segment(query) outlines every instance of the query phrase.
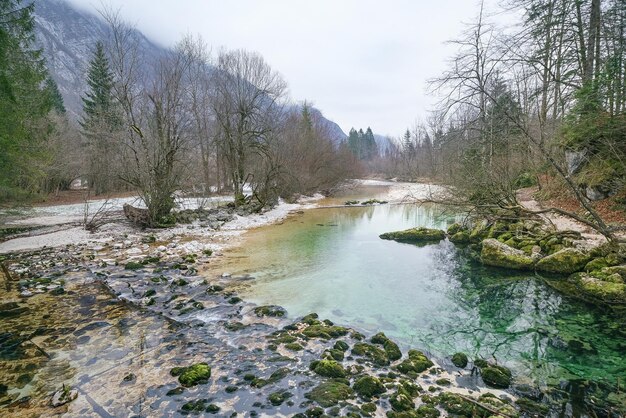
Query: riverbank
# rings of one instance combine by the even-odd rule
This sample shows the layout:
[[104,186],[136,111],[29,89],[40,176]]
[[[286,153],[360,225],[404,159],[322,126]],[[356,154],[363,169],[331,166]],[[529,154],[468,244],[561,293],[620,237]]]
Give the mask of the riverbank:
[[[37,406],[45,415],[65,410],[69,416],[110,415],[173,415],[194,412],[216,412],[221,415],[236,412],[273,416],[332,414],[379,416],[388,411],[397,416],[433,416],[451,414],[471,416],[531,414],[561,404],[558,395],[549,397],[555,404],[536,405],[538,389],[529,388],[521,395],[487,388],[476,370],[496,367],[470,358],[467,365],[457,368],[448,357],[440,362],[400,345],[401,359],[389,339],[336,324],[311,316],[297,318],[278,307],[256,306],[244,301],[231,289],[251,280],[251,276],[203,275],[204,267],[219,263],[219,252],[242,241],[242,228],[251,224],[236,218],[221,225],[219,232],[231,238],[221,242],[198,221],[168,230],[124,233],[107,243],[82,242],[60,247],[9,255],[5,261],[12,277],[6,284],[9,305],[3,305],[3,331],[8,333],[13,360],[0,364],[12,381],[6,391],[12,413],[28,415]],[[79,391],[77,399],[55,410],[47,405],[51,395],[64,382]],[[206,362],[211,372],[192,386],[178,367],[188,367]],[[283,206],[281,212],[258,219],[257,226],[280,218],[278,214],[298,213],[303,207]],[[397,194],[399,203],[408,193],[403,184],[389,191]],[[608,397],[610,389],[596,388],[588,396]],[[375,207],[349,210],[370,213]],[[611,404],[603,403],[598,410],[610,410]],[[299,204],[320,206],[322,202]],[[53,359],[65,360],[61,367]],[[415,193],[429,188],[421,185]],[[201,372],[204,366],[189,371]]]

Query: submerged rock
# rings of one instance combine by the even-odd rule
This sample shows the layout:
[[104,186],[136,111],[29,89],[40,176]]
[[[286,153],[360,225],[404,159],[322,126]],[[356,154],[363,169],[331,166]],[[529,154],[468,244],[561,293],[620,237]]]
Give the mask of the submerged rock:
[[352,398],[354,394],[353,390],[343,382],[339,381],[331,381],[327,382],[324,382],[319,385],[310,392],[304,395],[305,397],[317,403],[321,406],[327,408],[335,405],[342,401]]
[[393,240],[403,242],[411,242],[434,241],[440,241],[445,238],[445,232],[441,230],[419,227],[421,228],[413,228],[401,231],[390,232],[382,234],[379,237],[386,240]]
[[554,273],[570,274],[582,270],[589,261],[590,256],[575,248],[565,248],[554,253],[539,260],[536,265],[537,270]]
[[428,359],[425,354],[420,351],[416,350],[409,350],[408,355],[408,359],[406,359],[398,365],[396,367],[397,370],[404,374],[411,376],[421,373],[434,365],[433,362]]
[[504,389],[508,388],[511,384],[511,371],[505,367],[489,363],[480,368],[480,373],[482,377],[484,382],[489,386],[500,389]]
[[286,310],[280,306],[272,305],[268,305],[266,306],[261,306],[254,308],[254,312],[257,317],[263,317],[267,316],[272,317],[282,317],[286,315]]
[[485,240],[482,242],[481,259],[482,263],[486,265],[500,267],[516,269],[532,269],[534,262],[533,258],[522,251],[509,246],[495,239],[491,238]]
[[77,398],[79,392],[75,389],[72,389],[68,386],[63,385],[62,389],[54,393],[51,400],[51,405],[54,407],[60,406],[70,402]]
[[454,354],[451,359],[452,363],[457,367],[461,368],[465,368],[466,367],[468,363],[468,359],[467,355],[464,354],[459,352]]
[[364,398],[369,398],[383,394],[386,390],[380,379],[372,376],[364,376],[358,379],[357,379],[353,386],[355,392],[360,396]]
[[187,367],[175,367],[169,372],[173,376],[178,376],[179,381],[182,386],[187,387],[195,386],[199,384],[207,383],[211,375],[211,369],[207,363],[200,363]]
[[587,273],[575,273],[565,280],[547,282],[559,290],[571,296],[590,302],[607,304],[612,305],[626,305],[626,285],[619,274],[609,275],[603,280]]

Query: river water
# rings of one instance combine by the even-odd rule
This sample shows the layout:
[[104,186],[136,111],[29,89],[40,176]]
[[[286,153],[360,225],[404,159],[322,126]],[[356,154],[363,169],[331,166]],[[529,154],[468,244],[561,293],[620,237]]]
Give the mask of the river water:
[[[455,216],[436,206],[406,204],[312,209],[291,217],[281,224],[257,229],[249,233],[244,246],[228,253],[219,268],[234,274],[248,274],[256,278],[239,291],[245,299],[261,304],[282,305],[293,318],[315,311],[322,317],[370,332],[383,331],[405,346],[426,350],[445,364],[451,354],[461,351],[473,358],[495,359],[513,370],[516,383],[538,385],[561,385],[582,379],[617,383],[626,381],[626,327],[624,316],[598,309],[561,295],[546,284],[546,279],[531,273],[484,267],[470,259],[466,250],[447,241],[428,245],[413,245],[378,239],[380,233],[418,226],[444,228],[455,221]],[[320,204],[332,205],[355,198],[385,197],[384,189],[362,189]]]

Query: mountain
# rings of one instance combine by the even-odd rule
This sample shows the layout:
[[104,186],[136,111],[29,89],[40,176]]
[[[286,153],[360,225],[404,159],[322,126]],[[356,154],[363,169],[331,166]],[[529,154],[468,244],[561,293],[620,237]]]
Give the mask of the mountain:
[[379,154],[383,155],[394,145],[390,137],[376,134],[374,134],[374,138],[378,148]]
[[[63,0],[40,0],[36,2],[34,15],[35,19],[36,40],[39,47],[43,49],[44,56],[51,75],[57,83],[64,100],[66,108],[73,119],[77,119],[81,113],[82,105],[81,96],[86,90],[86,73],[92,50],[97,41],[105,39],[108,35],[109,31],[108,27],[99,16],[77,9]],[[136,34],[139,38],[141,48],[146,56],[148,62],[164,53],[164,49],[151,42],[137,30]]]
[[[57,83],[64,100],[67,111],[74,120],[78,119],[82,113],[82,104],[81,97],[87,89],[86,80],[86,73],[95,43],[106,38],[109,32],[108,26],[99,16],[77,9],[64,0],[38,0],[35,5],[36,36],[38,47],[42,48],[47,65],[51,75]],[[136,31],[142,52],[145,56],[145,62],[154,62],[156,58],[163,55],[167,50],[153,43],[140,32]],[[320,121],[326,125],[333,138],[338,143],[345,139],[346,135],[337,124],[323,117],[318,109],[313,108],[311,112],[320,117]]]

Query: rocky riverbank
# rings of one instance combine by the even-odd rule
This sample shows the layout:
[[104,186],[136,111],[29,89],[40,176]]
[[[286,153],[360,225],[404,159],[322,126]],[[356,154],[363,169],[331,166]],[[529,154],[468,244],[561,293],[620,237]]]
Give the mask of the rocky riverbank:
[[590,302],[621,309],[626,308],[626,246],[606,243],[588,246],[580,232],[569,230],[558,230],[541,221],[524,220],[516,221],[507,221],[500,220],[493,222],[482,221],[467,225],[452,224],[447,231],[419,228],[382,234],[381,238],[409,242],[437,242],[447,237],[451,241],[460,245],[468,245],[475,258],[485,265],[510,269],[535,271],[544,275],[547,283],[566,294]]

